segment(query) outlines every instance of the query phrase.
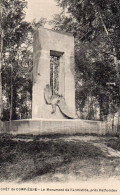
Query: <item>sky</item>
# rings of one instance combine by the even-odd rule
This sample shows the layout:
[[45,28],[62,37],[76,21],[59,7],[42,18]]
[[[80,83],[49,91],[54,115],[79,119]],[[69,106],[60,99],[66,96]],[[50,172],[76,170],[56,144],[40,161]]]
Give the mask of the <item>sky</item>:
[[60,9],[57,5],[56,7],[57,3],[55,0],[27,0],[28,4],[28,9],[26,11],[26,20],[30,22],[34,19],[36,19],[36,21],[40,21],[38,20],[42,17],[47,18],[47,20],[51,20],[53,15],[59,13],[60,13]]

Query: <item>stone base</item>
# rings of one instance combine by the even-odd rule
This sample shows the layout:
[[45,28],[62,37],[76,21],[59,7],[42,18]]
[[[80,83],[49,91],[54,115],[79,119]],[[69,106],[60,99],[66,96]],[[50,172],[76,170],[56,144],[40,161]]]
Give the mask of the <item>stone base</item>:
[[[14,134],[31,134],[35,135],[40,134],[38,135],[53,134],[93,134],[104,135],[108,133],[113,134],[112,132],[110,132],[106,131],[106,123],[101,121],[93,121],[87,120],[73,119],[27,119],[23,120],[19,120],[8,122],[9,121],[4,122],[4,132]],[[114,133],[115,134],[115,131]]]

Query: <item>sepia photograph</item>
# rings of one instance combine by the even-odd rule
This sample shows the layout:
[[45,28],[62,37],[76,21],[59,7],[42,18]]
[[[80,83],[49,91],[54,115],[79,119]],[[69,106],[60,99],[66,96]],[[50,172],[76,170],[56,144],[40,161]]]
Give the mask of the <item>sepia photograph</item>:
[[120,194],[120,0],[0,0],[0,195],[9,194],[62,194],[77,194],[81,195],[86,194]]

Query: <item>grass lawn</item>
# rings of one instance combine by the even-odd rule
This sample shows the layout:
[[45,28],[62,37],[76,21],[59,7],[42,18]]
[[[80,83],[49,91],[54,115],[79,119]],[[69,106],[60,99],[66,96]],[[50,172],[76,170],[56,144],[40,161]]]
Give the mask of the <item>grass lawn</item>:
[[[6,181],[27,182],[31,181],[34,182],[47,181],[45,182],[52,181],[63,182],[67,181],[71,178],[78,180],[85,181],[90,179],[107,178],[114,177],[120,179],[120,157],[108,156],[107,153],[93,143],[101,144],[101,143],[107,147],[115,150],[120,152],[120,138],[103,137],[91,136],[58,136],[60,135],[52,136],[29,136],[23,135],[19,136],[1,135],[0,138],[0,181]],[[86,142],[85,138],[89,138]]]

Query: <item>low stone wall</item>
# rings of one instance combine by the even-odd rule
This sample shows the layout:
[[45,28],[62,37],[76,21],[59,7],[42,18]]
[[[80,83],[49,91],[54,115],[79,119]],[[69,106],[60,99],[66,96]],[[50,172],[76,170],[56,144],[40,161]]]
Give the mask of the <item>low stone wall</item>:
[[70,119],[61,119],[57,120],[49,119],[31,119],[27,120],[19,120],[8,122],[4,122],[4,131],[5,133],[18,134],[38,134],[42,135],[47,134],[90,134],[107,135],[105,134],[116,135],[117,133],[117,131],[112,132],[114,131],[111,128],[109,129],[106,122],[99,121],[83,120],[78,119],[74,120]]

